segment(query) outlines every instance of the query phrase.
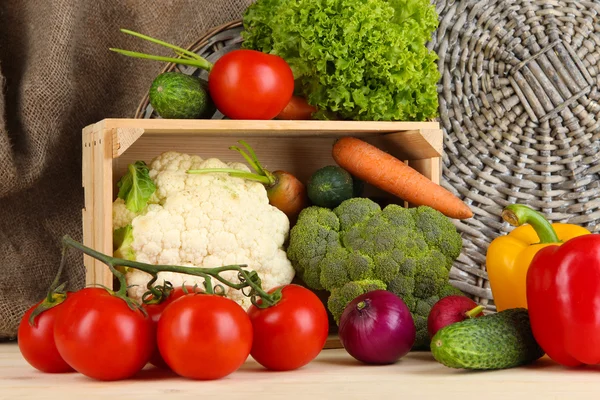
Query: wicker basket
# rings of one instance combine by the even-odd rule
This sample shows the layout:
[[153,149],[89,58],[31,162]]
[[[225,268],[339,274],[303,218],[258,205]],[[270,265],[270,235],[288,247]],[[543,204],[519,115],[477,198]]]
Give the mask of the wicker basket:
[[443,175],[446,186],[465,200],[475,212],[475,218],[458,223],[459,230],[463,233],[465,248],[452,273],[454,284],[494,310],[485,268],[486,247],[494,238],[512,229],[500,219],[503,206],[516,202],[527,204],[541,211],[554,222],[568,222],[582,225],[595,232],[600,221],[600,206],[598,174],[600,167],[598,152],[600,145],[600,94],[598,90],[600,50],[599,2],[573,0],[464,0],[460,1],[438,1],[437,10],[440,15],[440,26],[431,45],[439,55],[442,78],[439,88],[441,122],[446,131]]
[[[444,186],[466,201],[476,213],[473,219],[456,223],[464,239],[464,249],[451,272],[451,283],[491,310],[495,310],[485,268],[486,249],[493,238],[512,230],[500,219],[501,210],[505,205],[517,202],[527,204],[543,212],[553,221],[576,223],[595,231],[600,220],[600,185],[598,181],[600,136],[600,94],[597,87],[600,34],[598,19],[600,4],[575,0],[476,0],[450,1],[438,0],[436,6],[440,19],[440,25],[430,45],[438,54],[442,79],[439,86],[440,121],[446,133],[443,172]],[[241,22],[237,21],[212,30],[188,48],[212,61],[240,45]],[[140,105],[135,118],[156,118],[146,96]],[[168,64],[163,71],[175,70],[206,77],[204,71]],[[218,112],[213,118],[223,118]]]

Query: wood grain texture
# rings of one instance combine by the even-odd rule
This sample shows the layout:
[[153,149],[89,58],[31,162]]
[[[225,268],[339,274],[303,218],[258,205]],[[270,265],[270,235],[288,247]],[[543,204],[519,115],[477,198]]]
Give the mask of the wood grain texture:
[[411,353],[395,364],[386,366],[370,366],[361,364],[348,355],[343,349],[325,350],[311,363],[299,370],[284,372],[268,372],[250,358],[238,371],[221,380],[208,382],[192,381],[148,367],[131,380],[112,382],[98,382],[77,374],[42,374],[24,362],[15,343],[2,343],[0,347],[0,400],[57,398],[94,400],[111,398],[132,400],[165,399],[203,399],[207,398],[236,399],[328,399],[404,399],[435,400],[484,398],[488,400],[594,399],[600,391],[597,367],[566,369],[544,358],[529,366],[507,370],[484,372],[471,372],[449,369],[434,361],[429,352]]

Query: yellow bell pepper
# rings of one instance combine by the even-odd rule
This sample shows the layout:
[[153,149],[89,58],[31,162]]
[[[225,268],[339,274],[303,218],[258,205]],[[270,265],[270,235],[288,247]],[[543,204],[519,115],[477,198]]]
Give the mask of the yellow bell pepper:
[[526,287],[527,272],[530,264],[537,252],[546,246],[559,244],[575,237],[590,234],[588,230],[578,225],[558,223],[550,224],[543,215],[526,206],[517,204],[506,207],[502,215],[503,219],[517,227],[507,235],[496,238],[489,245],[486,256],[486,265],[488,277],[497,311],[513,308],[527,308]]

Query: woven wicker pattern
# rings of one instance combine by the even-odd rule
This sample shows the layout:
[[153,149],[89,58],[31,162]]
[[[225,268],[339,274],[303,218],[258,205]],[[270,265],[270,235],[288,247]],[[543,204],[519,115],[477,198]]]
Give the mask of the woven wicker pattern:
[[439,64],[442,75],[440,86],[440,119],[446,132],[443,176],[447,187],[464,199],[474,210],[475,218],[456,224],[464,236],[465,250],[451,273],[454,285],[476,297],[479,302],[494,309],[485,271],[485,250],[492,239],[512,229],[499,218],[504,205],[518,202],[527,204],[541,211],[553,221],[580,224],[596,232],[600,218],[599,180],[600,94],[598,90],[600,50],[600,3],[588,1],[465,0],[461,1],[439,1],[440,26],[432,44],[440,58]]

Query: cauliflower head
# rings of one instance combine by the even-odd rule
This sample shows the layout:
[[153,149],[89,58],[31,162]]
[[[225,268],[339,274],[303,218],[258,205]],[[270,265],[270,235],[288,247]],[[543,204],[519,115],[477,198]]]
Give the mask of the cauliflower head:
[[[188,174],[188,169],[231,168],[250,171],[243,163],[225,163],[215,158],[203,159],[198,156],[171,151],[161,154],[150,163],[148,175],[156,187],[145,208],[136,214],[127,208],[124,200],[118,198],[113,205],[113,223],[115,230],[115,238],[121,237],[115,245],[115,255],[145,263],[203,267],[216,267],[235,264],[246,264],[248,269],[256,271],[262,280],[263,289],[267,290],[291,282],[295,273],[283,247],[289,233],[289,220],[283,212],[270,205],[265,187],[260,183],[230,176],[226,173]],[[128,296],[140,301],[151,275],[134,269],[127,269]],[[157,285],[166,280],[176,286],[187,284],[203,286],[203,278],[183,274],[160,272],[158,276]],[[238,290],[224,287],[226,296],[232,299],[246,309],[251,305],[250,299]],[[234,283],[239,283],[236,271],[231,271],[220,274]]]
[[345,201],[333,209],[312,206],[302,211],[296,224],[291,230],[287,254],[300,278],[312,289],[329,291],[328,307],[337,323],[345,307],[356,297],[371,290],[384,289],[393,292],[402,298],[411,311],[417,330],[416,348],[427,346],[429,342],[427,330],[427,317],[431,308],[439,298],[452,294],[462,294],[449,284],[449,271],[462,250],[462,238],[449,218],[432,208],[424,206],[408,209],[392,203],[382,210],[378,204],[367,198],[354,198]]

